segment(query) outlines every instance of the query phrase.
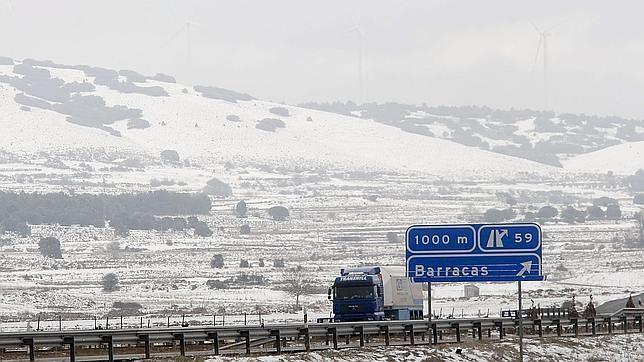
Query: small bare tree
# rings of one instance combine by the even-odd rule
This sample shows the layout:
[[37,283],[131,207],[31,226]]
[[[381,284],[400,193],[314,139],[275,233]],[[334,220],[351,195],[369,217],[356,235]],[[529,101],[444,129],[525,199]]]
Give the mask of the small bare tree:
[[113,257],[114,257],[118,256],[121,251],[120,244],[118,241],[113,241],[111,242],[110,242],[105,245],[105,249],[106,253]]
[[118,276],[114,273],[108,273],[103,276],[101,282],[103,289],[104,292],[111,292],[115,291],[119,289],[118,286],[119,281]]
[[289,270],[287,277],[285,280],[285,285],[284,290],[290,295],[295,297],[296,301],[296,307],[300,308],[299,301],[300,296],[304,295],[308,295],[313,293],[315,289],[314,284],[311,280],[305,269],[300,266]]

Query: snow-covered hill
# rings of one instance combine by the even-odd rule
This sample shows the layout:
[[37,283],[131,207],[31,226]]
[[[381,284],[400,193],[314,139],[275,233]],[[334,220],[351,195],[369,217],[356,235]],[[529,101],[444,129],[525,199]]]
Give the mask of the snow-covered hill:
[[557,113],[549,111],[519,110],[520,109],[500,110],[477,106],[462,106],[458,107],[415,105],[394,103],[378,104],[374,103],[360,104],[334,102],[336,103],[307,103],[304,107],[370,119],[399,128],[406,132],[450,140],[465,145],[561,167],[561,161],[567,160],[575,156],[623,143],[644,141],[644,120],[626,119],[614,116],[604,117],[581,114]]
[[208,165],[230,162],[237,165],[268,165],[310,169],[321,167],[366,170],[386,170],[400,172],[417,172],[451,178],[510,178],[520,173],[554,174],[561,171],[543,164],[490,152],[449,141],[406,132],[401,129],[370,120],[257,100],[249,96],[217,88],[193,87],[178,84],[170,77],[159,75],[150,78],[128,71],[118,72],[84,66],[70,66],[30,60],[8,62],[5,57],[4,65],[0,65],[0,128],[4,131],[0,141],[0,148],[12,153],[34,153],[52,151],[101,148],[129,154],[156,157],[165,149],[177,150],[181,156]]
[[639,169],[644,169],[644,141],[627,143],[614,146],[594,152],[577,156],[569,160],[564,162],[564,167],[571,170],[580,171],[604,173],[608,171],[612,171],[619,174],[633,174]]

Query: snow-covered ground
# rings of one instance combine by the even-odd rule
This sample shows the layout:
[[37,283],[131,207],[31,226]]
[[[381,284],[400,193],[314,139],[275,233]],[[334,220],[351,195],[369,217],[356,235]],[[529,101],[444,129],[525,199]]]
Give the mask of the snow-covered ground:
[[[155,324],[184,315],[196,323],[209,323],[212,315],[227,316],[228,323],[241,322],[240,314],[263,315],[266,321],[300,320],[302,314],[294,308],[294,297],[284,290],[284,281],[298,265],[305,269],[316,289],[300,298],[311,319],[328,316],[330,308],[325,291],[342,267],[364,265],[402,265],[404,260],[403,231],[412,224],[480,222],[486,209],[513,207],[518,219],[545,206],[588,208],[597,197],[608,196],[619,200],[624,219],[617,221],[592,221],[582,224],[544,223],[544,268],[548,281],[524,284],[526,305],[556,306],[573,298],[582,303],[607,301],[644,289],[642,266],[644,249],[632,242],[637,227],[631,216],[640,209],[623,183],[607,180],[600,161],[588,158],[585,162],[603,175],[576,173],[435,138],[418,135],[369,120],[255,100],[231,102],[206,98],[185,85],[148,81],[164,88],[170,96],[158,97],[118,92],[99,85],[94,93],[110,104],[143,109],[143,116],[152,126],[145,129],[128,129],[125,120],[111,125],[122,137],[112,136],[107,131],[70,124],[61,113],[35,108],[25,112],[14,100],[16,90],[5,84],[0,84],[0,190],[16,192],[119,193],[163,189],[191,192],[200,190],[214,176],[232,186],[233,197],[213,199],[211,214],[202,217],[215,232],[212,237],[196,237],[190,232],[133,231],[124,238],[108,228],[48,225],[33,225],[33,236],[22,238],[12,235],[0,239],[0,331],[34,327],[37,316],[54,321],[61,315],[67,328],[93,326],[93,319],[125,315],[125,323],[136,324],[141,316]],[[443,316],[498,315],[501,309],[517,308],[515,284],[482,284],[479,298],[463,299],[461,284],[435,284],[433,291],[433,313]],[[61,240],[63,260],[43,258],[38,249],[39,238],[53,235]],[[118,274],[121,289],[110,293],[101,291],[100,278],[109,271]],[[158,153],[172,148],[191,164],[161,164]],[[275,222],[266,213],[267,208],[280,204],[291,210],[289,220]],[[261,118],[280,118],[286,125],[271,132],[254,127]],[[87,80],[79,70],[49,69],[67,82]],[[250,210],[247,218],[237,218],[232,211],[239,200],[245,200]],[[124,312],[113,307],[115,302],[140,303],[140,310]],[[244,274],[264,277],[257,284],[241,283],[235,280]],[[226,267],[214,270],[209,264],[215,254],[222,254]],[[288,117],[270,113],[273,106],[286,108]],[[0,66],[0,74],[13,75],[11,66]],[[251,234],[242,236],[239,228],[248,223]],[[284,258],[287,267],[274,266],[273,261]],[[168,180],[168,186],[155,186],[154,180]],[[239,267],[242,259],[250,261],[251,268]],[[124,166],[135,157],[141,165]],[[388,240],[387,232],[396,232],[396,240]],[[229,115],[239,116],[239,122],[226,120]],[[228,282],[221,288],[208,281]],[[518,131],[532,130],[534,121]],[[507,203],[510,194],[517,204]],[[631,157],[627,151],[616,156]],[[57,328],[55,321],[45,328]]]
[[[336,351],[330,350],[307,353],[284,354],[279,356],[227,357],[211,357],[206,361],[260,361],[265,362],[308,361],[312,362],[332,360],[337,361],[448,361],[463,362],[467,361],[488,362],[506,361],[511,362],[519,360],[518,342],[510,338],[502,342],[496,341],[473,342],[469,341],[456,345],[443,344],[430,347],[426,345],[417,346],[350,348]],[[644,335],[640,334],[624,335],[589,337],[576,339],[570,338],[549,338],[541,340],[529,338],[524,339],[524,361],[598,361],[635,362],[644,360]]]
[[633,174],[639,169],[644,169],[644,141],[628,143],[613,146],[597,151],[577,156],[563,162],[565,168],[570,170],[603,173],[610,171],[620,174]]
[[[401,265],[404,252],[401,238],[407,225],[422,223],[450,223],[478,221],[486,208],[503,206],[498,196],[499,191],[515,194],[519,203],[513,207],[520,212],[539,205],[548,195],[562,192],[584,204],[599,196],[611,196],[619,199],[626,217],[637,210],[621,189],[592,188],[584,178],[571,182],[468,182],[458,183],[430,182],[413,177],[387,174],[365,178],[339,173],[313,177],[305,173],[288,175],[246,168],[227,171],[216,169],[208,171],[192,167],[149,167],[143,170],[112,172],[107,184],[103,184],[98,170],[79,177],[72,161],[70,169],[55,169],[40,165],[36,159],[33,164],[3,164],[6,179],[0,179],[0,189],[45,191],[72,190],[79,192],[116,192],[154,189],[148,182],[153,178],[185,180],[185,186],[175,186],[184,191],[199,190],[211,175],[226,174],[235,196],[227,199],[213,199],[212,214],[205,219],[216,233],[210,238],[198,238],[187,232],[132,231],[128,237],[116,236],[111,228],[44,226],[33,226],[33,236],[25,238],[12,238],[0,247],[3,257],[0,261],[0,313],[5,321],[0,326],[2,330],[25,329],[29,320],[33,328],[38,314],[52,321],[47,328],[57,328],[57,316],[62,314],[65,327],[93,326],[93,317],[117,316],[123,312],[113,309],[113,302],[141,303],[141,310],[125,317],[125,324],[138,324],[140,315],[153,324],[163,323],[168,315],[176,322],[184,312],[187,319],[209,324],[213,315],[227,315],[228,323],[241,322],[240,315],[245,312],[254,317],[260,311],[266,321],[301,320],[302,314],[293,310],[293,296],[284,292],[282,282],[296,265],[304,267],[318,291],[301,297],[311,319],[328,316],[330,305],[326,298],[326,290],[341,267],[360,265]],[[525,304],[535,303],[544,307],[561,304],[575,296],[580,303],[587,303],[591,294],[597,303],[627,296],[630,292],[643,290],[641,267],[637,261],[644,259],[644,250],[627,243],[627,239],[637,230],[634,221],[598,221],[576,224],[544,223],[544,270],[549,279],[543,282],[524,283]],[[433,312],[442,316],[498,315],[502,309],[517,308],[516,285],[507,283],[480,283],[481,297],[465,299],[462,284],[433,284]],[[61,241],[64,260],[42,258],[37,248],[40,236],[57,236]],[[235,282],[223,289],[209,289],[207,280],[228,280],[241,274],[262,275],[267,280],[257,285],[241,285]],[[117,272],[122,285],[118,291],[107,293],[101,290],[100,279],[107,272]],[[288,221],[276,222],[271,220],[264,210],[278,204],[289,208],[291,215]],[[239,199],[247,200],[249,217],[238,219],[231,210]],[[223,254],[226,268],[212,269],[209,262],[214,254]],[[251,235],[240,235],[239,228],[244,223],[251,227]],[[385,234],[391,230],[398,234],[398,242],[389,242]],[[273,260],[286,259],[286,268],[273,267]],[[64,186],[51,186],[64,176],[69,183]],[[239,268],[241,259],[249,260],[252,268]],[[111,242],[119,243],[119,251],[107,250]],[[32,182],[20,183],[24,174],[30,175]],[[95,162],[94,169],[99,170],[103,165]]]
[[[227,162],[247,164],[253,163],[295,168],[331,167],[365,170],[393,170],[399,172],[416,172],[450,179],[477,178],[503,178],[519,173],[557,174],[561,171],[549,166],[465,146],[449,141],[412,134],[373,121],[256,100],[232,102],[205,98],[188,86],[177,84],[148,81],[149,85],[161,85],[170,95],[166,97],[153,97],[141,94],[123,93],[98,85],[92,94],[102,97],[108,106],[122,105],[143,110],[143,116],[152,126],[146,129],[128,129],[126,120],[116,122],[112,127],[121,133],[122,137],[113,136],[102,130],[70,124],[61,113],[32,107],[30,111],[21,110],[14,98],[19,92],[10,86],[0,84],[0,127],[4,130],[0,140],[0,148],[12,152],[36,153],[49,150],[104,149],[133,155],[140,154],[156,156],[164,149],[176,149],[181,156],[210,166]],[[82,71],[45,68],[68,83],[85,79]],[[286,126],[271,132],[256,128],[257,122],[265,118],[280,119]],[[289,116],[280,116],[269,112],[272,107],[282,107],[288,110]],[[15,75],[10,66],[0,66],[0,75]],[[225,119],[230,115],[239,116],[240,122],[232,122]]]

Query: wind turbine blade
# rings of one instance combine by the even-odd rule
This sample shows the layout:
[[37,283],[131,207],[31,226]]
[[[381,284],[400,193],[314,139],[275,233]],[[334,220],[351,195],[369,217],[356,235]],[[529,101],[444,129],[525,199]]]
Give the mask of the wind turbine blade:
[[204,26],[199,23],[198,23],[191,21],[187,21],[186,24],[188,24],[192,27],[194,27],[203,31],[205,31],[207,30]]
[[355,32],[360,32],[360,30],[358,26],[356,26],[358,25],[354,26],[348,29],[343,32],[345,34]]
[[[12,17],[16,16],[15,15],[13,8],[13,6],[11,0],[7,0],[2,3],[7,6],[2,6],[3,8],[6,7],[8,14]],[[2,12],[4,12],[3,10]]]
[[163,49],[164,48],[168,45],[180,34],[185,31],[186,31],[187,25],[185,24],[183,24],[177,31],[167,38],[166,39],[159,47],[159,49]]
[[541,33],[541,31],[534,22],[530,21],[530,23],[533,27],[538,33]]
[[568,22],[569,19],[565,19],[560,21],[554,25],[546,29],[545,32],[548,32],[562,25],[567,22]]
[[540,54],[540,50],[542,46],[543,39],[543,35],[540,35],[539,40],[534,59],[532,68],[531,73],[534,73],[538,60]]

